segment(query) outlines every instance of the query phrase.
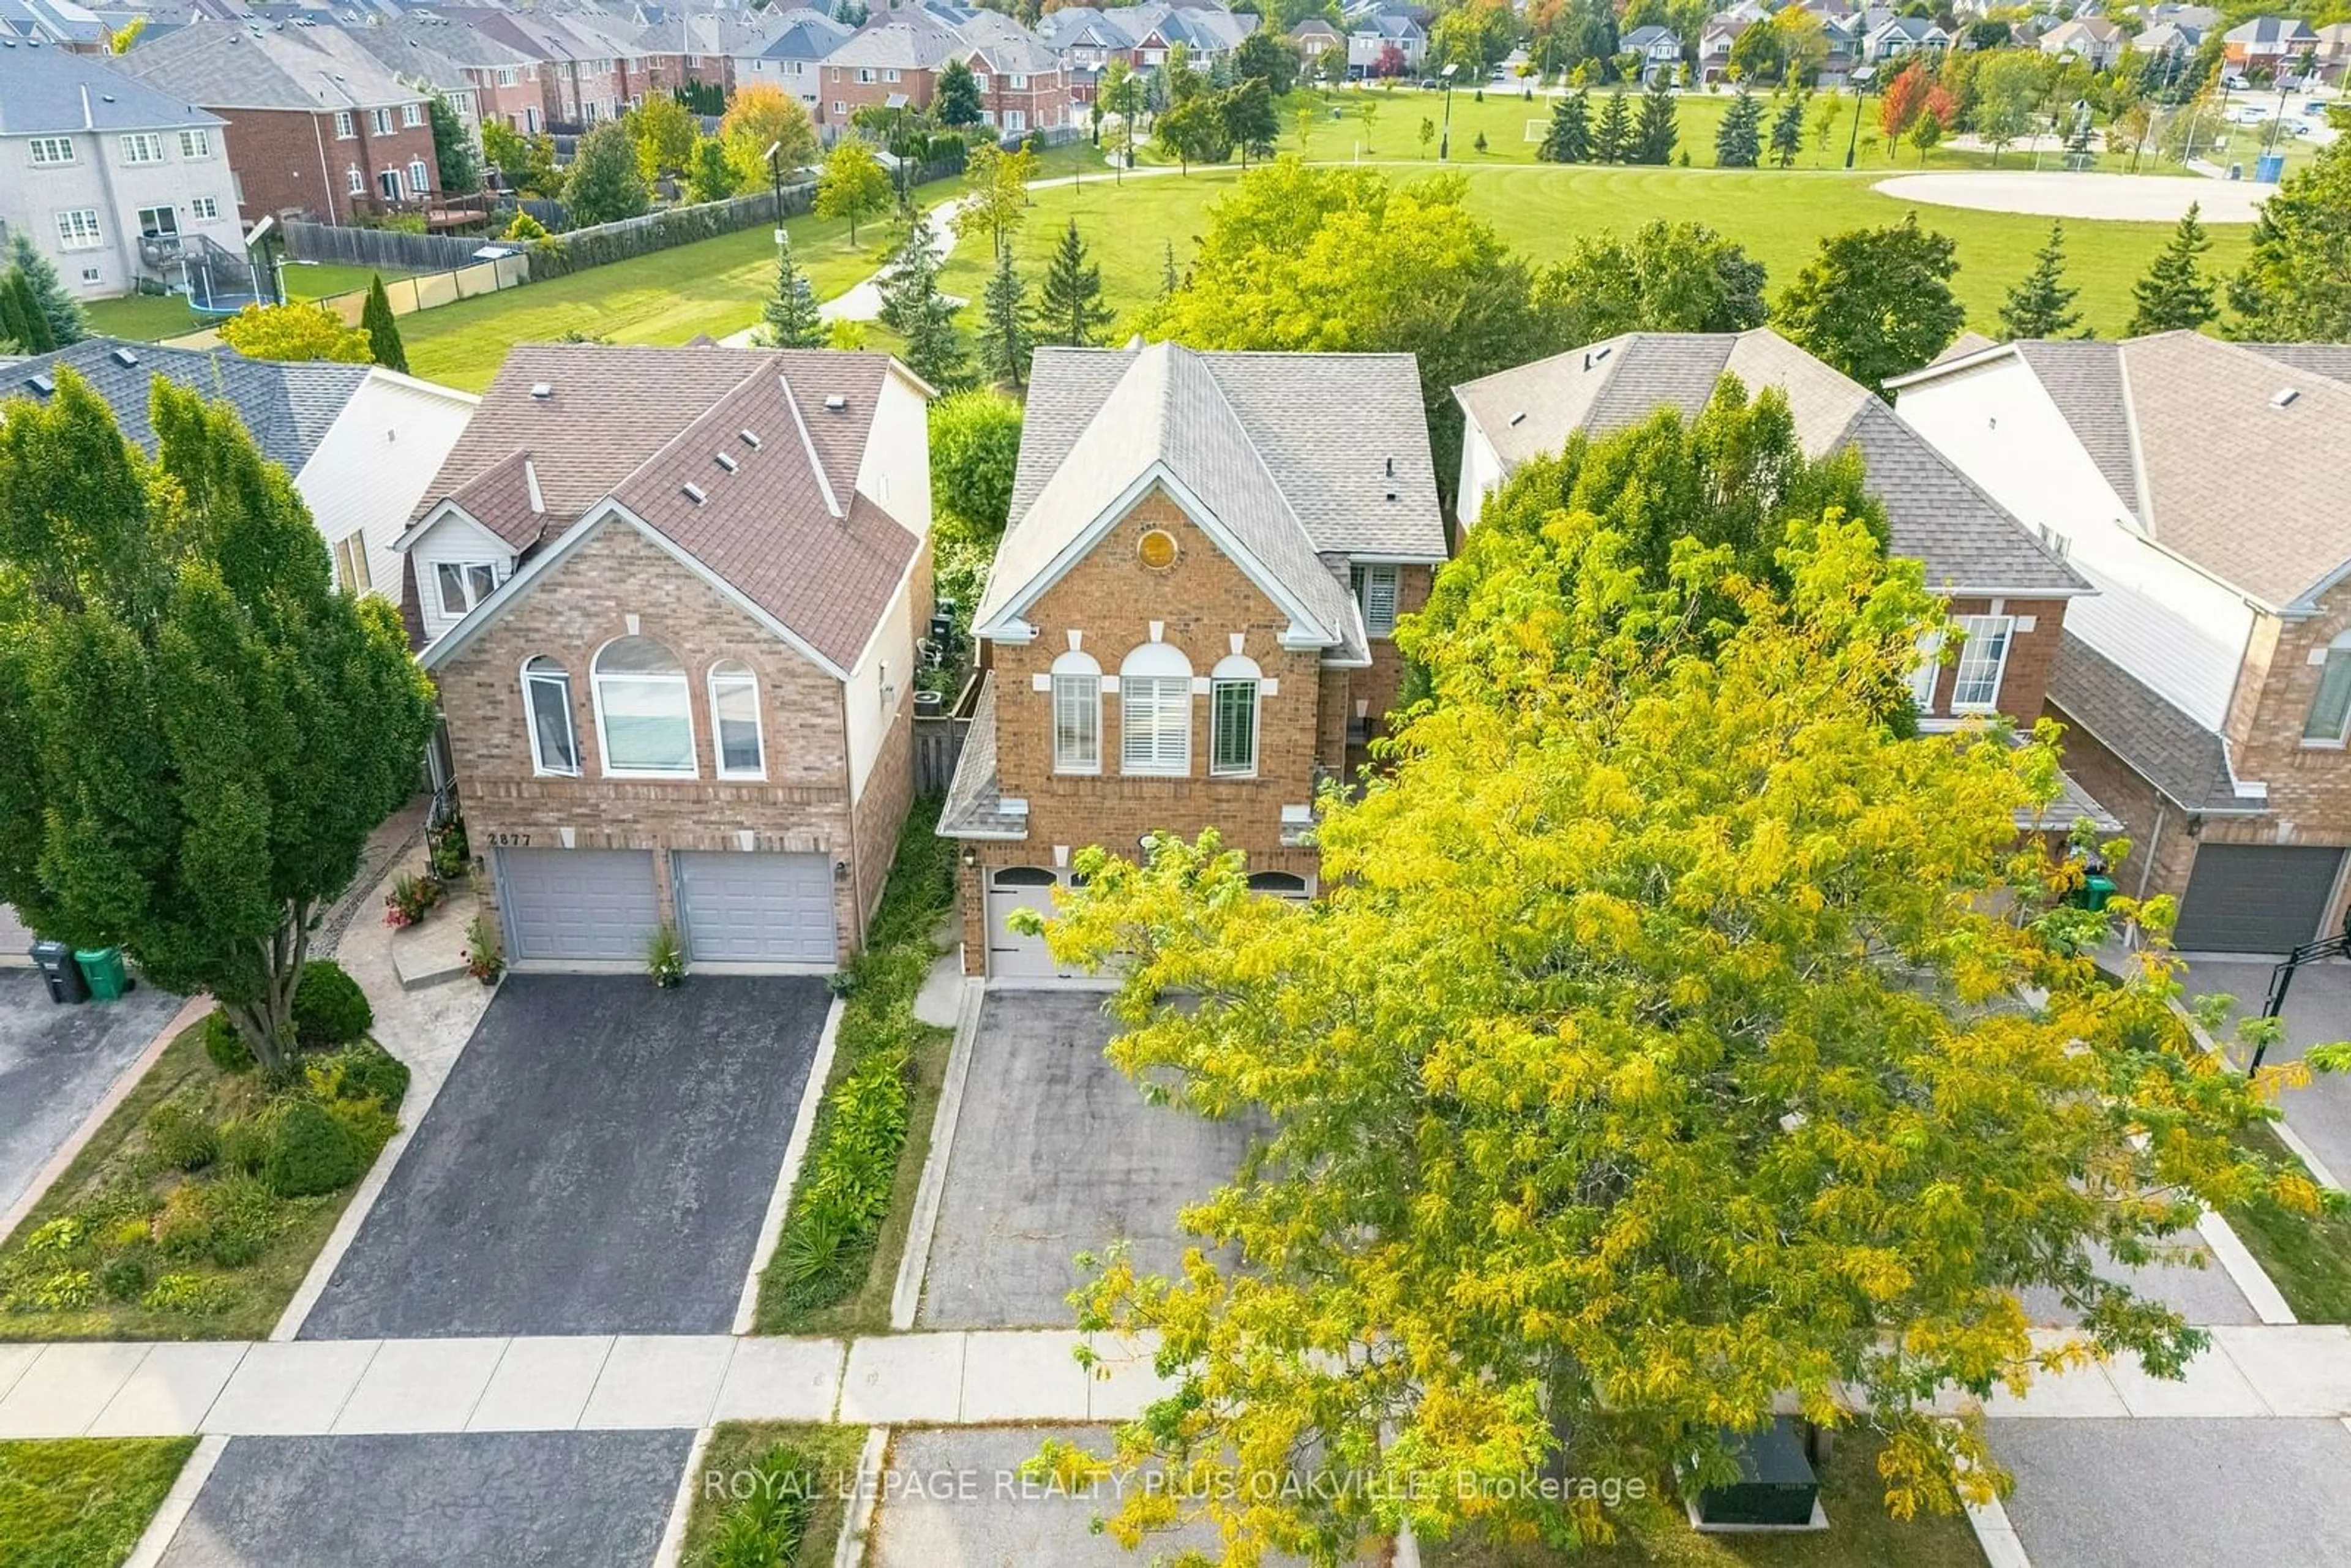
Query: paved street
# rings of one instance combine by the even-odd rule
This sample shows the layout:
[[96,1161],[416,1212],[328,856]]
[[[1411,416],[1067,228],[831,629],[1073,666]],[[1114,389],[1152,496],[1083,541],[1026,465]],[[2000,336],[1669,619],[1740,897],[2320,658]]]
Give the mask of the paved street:
[[180,1008],[182,1000],[141,983],[117,1002],[62,1006],[53,1003],[37,969],[0,968],[0,1215],[16,1205],[50,1158]]
[[1126,1238],[1140,1269],[1173,1272],[1190,1241],[1176,1226],[1178,1207],[1206,1197],[1236,1170],[1249,1135],[1239,1125],[1209,1124],[1182,1110],[1153,1106],[1101,1053],[1113,1031],[1097,992],[990,992],[984,1002],[928,1262],[918,1323],[925,1327],[1057,1326],[1072,1321],[1066,1295],[1081,1281],[1073,1256]]
[[506,980],[300,1332],[305,1339],[516,1333],[721,1333],[731,1324],[831,998],[820,978],[696,977],[676,991],[661,991],[639,977],[516,976]]
[[[2351,963],[2331,962],[2304,967],[2294,978],[2283,1015],[2286,1038],[2267,1060],[2296,1061],[2310,1046],[2351,1039]],[[2351,1077],[2320,1077],[2304,1088],[2287,1092],[2282,1103],[2286,1123],[2312,1149],[2339,1181],[2351,1181]],[[2192,962],[2186,980],[2192,995],[2223,993],[2235,997],[2241,1012],[2257,1015],[2263,1005],[2273,965],[2217,960]]]

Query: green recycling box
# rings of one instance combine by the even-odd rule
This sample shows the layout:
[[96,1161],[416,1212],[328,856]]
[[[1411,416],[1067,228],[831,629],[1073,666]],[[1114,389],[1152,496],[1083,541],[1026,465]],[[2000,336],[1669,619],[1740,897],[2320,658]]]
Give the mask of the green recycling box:
[[130,980],[120,947],[76,950],[75,958],[87,982],[92,999],[101,1001],[119,999],[128,988]]

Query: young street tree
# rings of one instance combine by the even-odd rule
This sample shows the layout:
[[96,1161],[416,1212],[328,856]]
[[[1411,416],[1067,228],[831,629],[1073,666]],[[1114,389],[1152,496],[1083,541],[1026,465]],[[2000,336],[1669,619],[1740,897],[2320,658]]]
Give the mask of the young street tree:
[[700,131],[695,120],[675,99],[665,94],[654,94],[629,114],[627,121],[635,146],[639,172],[647,183],[685,172],[693,157]]
[[2286,179],[2262,205],[2245,267],[2229,284],[2229,300],[2239,319],[2230,328],[2232,336],[2253,340],[2351,342],[2351,114],[2336,113],[2337,136],[2311,164]]
[[1013,235],[1026,219],[1029,201],[1028,184],[1037,172],[1037,155],[1024,147],[1008,153],[991,141],[973,150],[967,166],[964,195],[952,221],[958,239],[988,238],[993,256],[1004,256]]
[[1718,130],[1715,142],[1717,166],[1727,168],[1756,168],[1761,157],[1761,107],[1751,92],[1742,89],[1736,94]]
[[329,306],[313,301],[297,301],[275,306],[249,306],[223,320],[218,329],[224,342],[250,358],[286,361],[326,361],[356,363],[372,363],[375,350],[367,329],[347,326]]
[[1589,162],[1593,156],[1590,96],[1585,89],[1560,97],[1553,107],[1551,123],[1537,152],[1538,161],[1567,164]]
[[358,873],[369,833],[414,791],[434,699],[389,602],[337,592],[316,527],[285,472],[266,463],[231,411],[158,379],[150,413],[161,450],[152,463],[122,441],[109,407],[68,371],[47,403],[16,402],[0,425],[0,894],[37,928],[84,946],[121,945],[162,989],[214,997],[263,1064],[279,1068],[293,1053],[292,1009],[315,917]]
[[738,172],[723,141],[716,137],[699,137],[686,172],[686,199],[693,203],[705,203],[722,200],[736,194],[740,186]]
[[1661,166],[1671,162],[1677,142],[1675,99],[1660,80],[1654,82],[1642,96],[1638,119],[1634,131],[1627,162]]
[[1770,134],[1770,147],[1774,161],[1783,169],[1791,167],[1802,150],[1804,126],[1804,100],[1802,95],[1792,91],[1773,120]]
[[775,165],[787,175],[814,160],[818,137],[810,116],[796,97],[771,83],[753,82],[737,87],[719,124],[718,140],[724,144],[737,190],[758,189],[771,184],[775,172],[769,164],[768,148],[775,147]]
[[880,321],[904,338],[904,361],[930,385],[943,391],[957,389],[966,382],[967,352],[955,323],[956,306],[937,287],[941,263],[935,234],[927,215],[918,213],[882,275],[879,287],[883,301],[879,313]]
[[958,58],[949,60],[940,71],[934,98],[933,112],[942,125],[959,129],[978,125],[982,120],[983,107],[976,78],[967,63]]
[[768,346],[782,348],[820,348],[826,345],[828,331],[809,278],[797,265],[789,239],[779,247],[777,287],[762,310]]
[[1593,161],[1602,163],[1614,163],[1631,161],[1635,147],[1632,131],[1631,112],[1623,91],[1619,89],[1606,95],[1593,136]]
[[1964,326],[1965,313],[1951,291],[1950,280],[1959,268],[1952,239],[1920,227],[1912,213],[1900,225],[1830,235],[1774,307],[1773,317],[1782,334],[1851,377],[1882,394],[1885,381],[1928,364]]
[[980,362],[985,373],[997,382],[1009,385],[1016,392],[1023,387],[1034,340],[1029,328],[1026,289],[1008,248],[998,253],[997,266],[984,293],[978,342]]
[[2146,274],[2134,286],[2135,310],[2126,329],[2126,337],[2202,327],[2219,314],[2214,286],[2203,276],[2199,259],[2211,246],[2199,223],[2199,204],[2191,204]]
[[408,363],[396,319],[380,274],[371,277],[368,297],[362,309],[360,328],[367,335],[372,362],[402,374],[408,371]]
[[841,139],[828,154],[819,176],[814,195],[814,210],[820,218],[847,220],[850,243],[855,245],[859,221],[883,210],[891,198],[890,177],[867,142],[852,135]]
[[[2088,1341],[2173,1374],[2206,1338],[2110,1277],[2108,1251],[2140,1256],[2259,1191],[2309,1212],[2315,1188],[2232,1145],[2268,1090],[2216,1067],[2168,1003],[2179,967],[2157,947],[2110,985],[2080,953],[2109,919],[2054,904],[2064,873],[2038,848],[2020,852],[2013,815],[2054,795],[2051,737],[2017,748],[1963,734],[1903,738],[1877,699],[1904,682],[1943,606],[1859,521],[1793,513],[1774,540],[1784,588],[1750,583],[1702,526],[1662,577],[1621,570],[1645,546],[1593,513],[1550,507],[1516,548],[1449,566],[1468,612],[1440,636],[1398,628],[1437,695],[1403,729],[1392,779],[1326,800],[1317,831],[1328,895],[1298,906],[1250,897],[1241,856],[1156,835],[1144,864],[1089,848],[1073,863],[1088,880],[1048,934],[1064,960],[1118,967],[1111,1061],[1196,1113],[1263,1129],[1246,1172],[1184,1212],[1199,1249],[1170,1280],[1113,1249],[1079,1297],[1081,1331],[1157,1333],[1174,1392],[1115,1433],[1112,1469],[1157,1482],[1126,1485],[1110,1532],[1123,1542],[1205,1515],[1231,1565],[1270,1552],[1342,1561],[1364,1533],[1410,1521],[1425,1542],[1473,1531],[1598,1545],[1611,1530],[1597,1497],[1538,1479],[1685,1475],[1685,1491],[1737,1475],[1720,1432],[1764,1426],[1784,1396],[1809,1420],[1883,1441],[1878,1474],[1890,1511],[1949,1511],[2001,1486],[1981,1425],[1942,1420],[1932,1398],[2079,1364],[2083,1350],[2038,1345],[2015,1292],[2045,1288],[2077,1313]],[[1631,485],[1680,489],[1686,445],[1639,429],[1592,448],[1585,461]],[[1297,1487],[1301,1453],[1360,1485]],[[2168,900],[2135,912],[2163,930]]]
[[2055,221],[2044,246],[2035,253],[2032,269],[2010,290],[1999,314],[2004,335],[2011,340],[2053,339],[2073,335],[2082,318],[2071,306],[2079,290],[2064,285],[2064,234],[2062,221]]
[[564,186],[564,200],[573,225],[590,226],[641,215],[650,208],[650,194],[628,127],[623,121],[609,120],[594,127],[581,139]]
[[1036,341],[1071,347],[1094,347],[1100,329],[1109,324],[1114,313],[1103,304],[1100,266],[1090,262],[1073,215],[1048,264],[1040,287],[1036,323]]

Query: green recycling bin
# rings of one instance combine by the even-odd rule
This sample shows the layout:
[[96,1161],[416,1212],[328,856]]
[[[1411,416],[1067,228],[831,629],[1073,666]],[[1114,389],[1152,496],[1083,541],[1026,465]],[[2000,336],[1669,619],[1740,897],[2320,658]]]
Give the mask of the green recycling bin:
[[107,947],[75,951],[75,958],[85,978],[93,1000],[109,1001],[120,998],[129,988],[130,983],[120,947]]
[[2094,912],[2103,911],[2117,890],[2116,884],[2109,876],[2094,873],[2085,876],[2083,887],[2074,894],[2073,902],[2082,909]]

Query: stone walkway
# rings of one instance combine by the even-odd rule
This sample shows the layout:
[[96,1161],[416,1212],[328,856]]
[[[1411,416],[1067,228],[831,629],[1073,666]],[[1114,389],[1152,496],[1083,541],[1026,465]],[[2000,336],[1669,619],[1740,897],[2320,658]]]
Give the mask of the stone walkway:
[[[1081,1336],[1069,1330],[891,1334],[853,1340],[710,1335],[0,1345],[0,1438],[190,1435],[281,1436],[698,1428],[730,1420],[830,1421],[865,1426],[966,1426],[1023,1422],[1106,1422],[1130,1418],[1165,1390],[1145,1344],[1104,1344],[1104,1364],[1090,1375],[1072,1356]],[[2178,1382],[2150,1377],[2127,1358],[2038,1380],[2022,1400],[1999,1393],[1981,1406],[1986,1416],[2066,1419],[2351,1418],[2351,1328],[2337,1325],[2213,1327],[2211,1346]],[[2064,1331],[2038,1331],[2043,1344],[2062,1343]],[[1973,1402],[1953,1396],[1943,1408],[1957,1415]]]

